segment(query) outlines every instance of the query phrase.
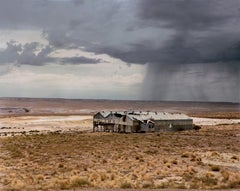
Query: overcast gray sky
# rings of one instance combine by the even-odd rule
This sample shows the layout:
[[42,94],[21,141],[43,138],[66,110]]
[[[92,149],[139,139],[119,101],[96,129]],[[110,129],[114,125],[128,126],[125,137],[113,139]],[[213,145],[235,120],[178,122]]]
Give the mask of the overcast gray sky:
[[48,97],[110,99],[133,99],[191,101],[217,101],[240,102],[240,0],[234,0],[100,0],[1,0],[0,8],[0,97]]

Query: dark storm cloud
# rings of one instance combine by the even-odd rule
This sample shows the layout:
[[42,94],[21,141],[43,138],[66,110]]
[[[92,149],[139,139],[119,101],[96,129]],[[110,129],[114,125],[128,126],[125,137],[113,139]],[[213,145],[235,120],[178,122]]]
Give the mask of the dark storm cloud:
[[22,49],[21,45],[16,45],[15,42],[12,41],[7,43],[7,48],[4,50],[0,51],[0,63],[11,63],[15,61],[15,59],[19,57],[19,53],[18,52],[22,50]]
[[[81,0],[58,1],[54,0],[35,1],[29,0],[9,0],[0,2],[0,27],[4,29],[14,28],[17,29],[40,29],[43,33],[43,37],[49,40],[50,45],[56,48],[68,48],[84,46],[87,50],[99,53],[105,53],[129,62],[141,63],[174,62],[202,62],[221,60],[219,56],[224,51],[226,55],[224,61],[229,58],[232,61],[231,53],[227,50],[240,41],[239,32],[239,15],[240,2],[237,0],[205,0],[201,1],[197,0],[150,0],[116,1],[102,0],[101,2],[94,0],[85,1]],[[161,38],[164,29],[169,30],[169,35]]]
[[88,64],[94,64],[104,62],[100,59],[94,59],[88,58],[81,56],[79,57],[74,57],[64,58],[60,59],[61,62],[67,64],[81,64],[79,63]]
[[203,30],[207,27],[210,27],[224,22],[232,16],[228,13],[223,15],[219,14],[218,9],[221,5],[221,1],[211,0],[205,0],[201,1],[197,0],[151,0],[148,1],[145,0],[141,1],[140,16],[143,19],[150,19],[155,21],[159,24],[165,27],[174,28],[181,30],[191,29],[192,30]]
[[221,52],[221,54],[219,56],[221,61],[224,62],[233,61],[231,62],[236,62],[236,61],[240,62],[240,42],[236,42],[235,44],[232,44],[232,46],[228,48]]
[[41,66],[50,63],[72,64],[96,64],[104,61],[100,59],[89,58],[82,56],[68,57],[60,58],[54,57],[50,57],[49,54],[53,52],[53,48],[49,46],[42,47],[39,43],[35,42],[23,44],[18,44],[14,41],[12,41],[7,43],[7,48],[1,51],[0,52],[0,64],[6,64],[13,63],[18,66],[25,65]]
[[39,45],[37,42],[32,42],[34,43],[27,43],[23,45],[22,46],[22,51],[16,59],[17,63],[21,65],[22,64],[29,65],[33,65],[38,66],[46,64],[44,63],[49,63],[54,61],[55,60],[47,56],[52,52],[52,49],[48,46],[45,47],[39,50],[41,51],[37,53],[34,52],[38,50],[37,49]]
[[[145,88],[144,92],[145,96],[151,99],[165,99],[200,100],[218,101],[225,100],[240,101],[240,88],[239,45],[240,39],[239,35],[240,29],[239,15],[240,2],[236,0],[228,1],[210,1],[206,0],[202,1],[192,0],[177,0],[161,1],[152,0],[148,1],[141,1],[139,13],[140,18],[148,24],[173,30],[175,34],[165,42],[164,46],[149,52],[150,58],[148,70],[144,83]],[[150,51],[151,44],[145,49]]]
[[16,30],[25,29],[42,31],[42,37],[49,41],[49,46],[41,48],[36,52],[40,45],[32,43],[25,45],[17,45],[11,42],[4,51],[0,52],[0,63],[12,62],[16,61],[21,64],[32,64],[41,65],[48,62],[55,62],[67,64],[88,63],[97,63],[101,60],[78,57],[55,59],[48,57],[52,50],[84,47],[88,51],[98,54],[107,54],[113,57],[118,58],[128,63],[148,64],[148,70],[142,87],[144,99],[170,99],[181,100],[240,101],[239,68],[240,52],[240,0],[234,0],[121,0],[68,0],[46,0],[42,1],[22,0],[0,1],[0,28]]
[[[142,63],[169,63],[173,64],[194,63],[206,63],[223,61],[222,53],[225,53],[224,62],[239,61],[232,58],[229,48],[240,41],[239,34],[239,29],[235,24],[240,24],[239,19],[240,14],[239,13],[240,3],[237,1],[210,1],[206,0],[202,1],[194,0],[148,0],[141,0],[139,4],[139,9],[137,13],[139,17],[139,20],[135,27],[135,35],[139,35],[139,31],[143,28],[151,27],[153,29],[157,29],[160,37],[163,28],[167,29],[173,32],[164,42],[155,36],[149,36],[147,40],[137,39],[137,41],[128,43],[128,49],[123,50],[118,47],[113,47],[104,45],[91,47],[88,49],[93,49],[95,52],[106,53],[119,58],[127,62]],[[235,52],[239,50],[232,48],[231,52]],[[156,30],[152,30],[153,35]],[[159,46],[154,46],[154,43]]]
[[[49,46],[43,47],[41,48],[39,43],[35,42],[23,44],[24,45],[15,43],[17,42],[12,41],[7,43],[7,48],[1,51],[0,52],[0,64],[5,64],[14,63],[18,65],[24,64],[27,65],[34,65],[36,66],[45,64],[45,63],[54,61],[55,60],[47,56],[52,52],[52,50]],[[35,52],[38,51],[38,53]]]

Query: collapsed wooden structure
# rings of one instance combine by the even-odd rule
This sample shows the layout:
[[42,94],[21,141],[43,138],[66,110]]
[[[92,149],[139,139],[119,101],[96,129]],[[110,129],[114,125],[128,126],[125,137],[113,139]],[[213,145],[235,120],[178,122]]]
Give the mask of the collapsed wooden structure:
[[126,112],[128,111],[121,112],[101,111],[103,112],[98,112],[94,115],[93,120],[93,131],[115,132],[132,133],[149,132],[172,131],[188,130],[193,129],[193,120],[184,114],[178,113],[154,112]]

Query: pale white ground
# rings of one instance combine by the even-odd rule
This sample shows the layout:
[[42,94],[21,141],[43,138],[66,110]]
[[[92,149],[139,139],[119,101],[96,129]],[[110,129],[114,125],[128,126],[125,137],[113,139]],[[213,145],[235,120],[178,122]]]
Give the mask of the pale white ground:
[[20,132],[39,131],[43,132],[56,131],[82,131],[91,130],[92,128],[92,116],[90,115],[83,115],[81,116],[75,115],[71,116],[30,116],[10,117],[6,117],[0,118],[0,134],[2,134],[6,132]]
[[193,121],[194,124],[197,125],[203,126],[208,125],[212,125],[227,124],[233,124],[240,123],[240,119],[218,119],[206,118],[202,118],[192,117]]
[[[6,133],[13,133],[11,132],[17,133],[35,131],[47,132],[52,131],[91,131],[92,129],[92,123],[93,117],[90,115],[71,115],[69,116],[30,116],[8,117],[4,117],[0,118],[0,135],[4,135]],[[240,123],[240,119],[221,119],[199,118],[195,118],[194,116],[193,120],[194,124],[202,126],[203,125],[210,125],[227,124]]]

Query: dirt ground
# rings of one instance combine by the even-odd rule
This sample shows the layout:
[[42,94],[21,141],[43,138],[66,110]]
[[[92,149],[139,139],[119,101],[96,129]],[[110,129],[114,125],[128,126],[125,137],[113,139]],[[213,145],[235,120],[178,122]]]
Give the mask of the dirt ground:
[[[28,190],[70,190],[87,189],[114,190],[124,189],[128,190],[135,189],[188,189],[197,189],[201,190],[210,189],[229,189],[240,190],[240,121],[238,104],[209,104],[209,108],[205,103],[196,108],[193,103],[187,105],[183,103],[182,110],[190,112],[195,124],[202,126],[200,130],[173,132],[138,134],[92,133],[92,113],[101,107],[101,101],[97,102],[96,109],[91,104],[88,111],[87,105],[81,105],[81,113],[72,101],[63,107],[58,101],[46,101],[34,109],[35,100],[31,102],[24,100],[2,102],[0,118],[0,190]],[[115,102],[102,101],[103,105],[109,103],[107,108],[115,106],[115,110],[121,110],[126,102]],[[169,110],[181,110],[179,103],[170,107],[172,103],[159,103],[158,107],[165,107]],[[134,102],[130,107],[138,107],[142,110],[149,108],[141,108],[146,103]],[[29,112],[19,107],[30,108]],[[203,112],[208,110],[208,115]],[[210,114],[211,108],[215,108]],[[55,103],[55,111],[53,106]]]
[[131,134],[76,132],[27,135],[8,137],[0,139],[0,160],[1,184],[7,190],[54,190],[80,188],[153,188],[212,189],[240,188],[240,147],[239,124],[230,125],[205,126],[199,131],[192,131],[172,132],[149,134]]

